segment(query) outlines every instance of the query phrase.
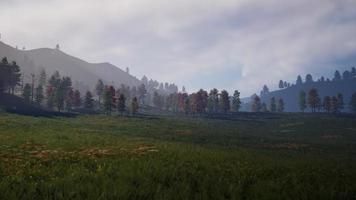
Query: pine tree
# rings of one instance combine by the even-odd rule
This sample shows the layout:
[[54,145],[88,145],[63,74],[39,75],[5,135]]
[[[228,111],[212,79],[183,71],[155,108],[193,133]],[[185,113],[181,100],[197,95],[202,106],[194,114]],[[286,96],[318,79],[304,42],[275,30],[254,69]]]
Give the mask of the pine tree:
[[209,94],[208,101],[208,106],[207,104],[208,112],[211,113],[216,113],[218,111],[219,105],[219,91],[215,88],[211,90]]
[[277,112],[283,112],[284,110],[284,106],[285,108],[284,103],[284,102],[282,98],[281,97],[278,101],[277,108]]
[[79,108],[82,106],[81,94],[79,90],[75,90],[74,95],[74,99],[73,103],[74,107],[78,109]]
[[32,90],[31,85],[27,83],[24,88],[23,91],[23,96],[24,100],[28,103],[30,103],[30,98],[32,94],[31,95]]
[[138,101],[136,97],[135,96],[132,100],[131,105],[131,111],[134,116],[138,111],[139,107],[139,105]]
[[311,74],[307,74],[305,80],[306,83],[312,83],[313,81],[312,75]]
[[263,102],[261,106],[261,112],[268,112],[266,103]]
[[299,108],[303,113],[304,111],[307,107],[306,102],[306,94],[302,89],[299,93]]
[[39,85],[36,89],[35,100],[36,104],[40,106],[44,98],[43,90],[43,86],[41,85]]
[[270,111],[272,112],[276,112],[277,111],[277,107],[275,97],[272,97],[270,101]]
[[339,71],[337,69],[334,74],[334,76],[333,81],[337,81],[341,80],[341,76]]
[[338,111],[338,100],[336,96],[332,96],[331,99],[331,110],[333,113],[337,113]]
[[237,112],[240,110],[241,105],[240,92],[237,90],[235,90],[233,96],[232,102],[233,108],[234,111]]
[[303,84],[302,79],[300,75],[299,74],[296,81],[296,85],[302,85]]
[[120,94],[119,98],[118,99],[118,104],[117,109],[118,107],[118,112],[121,113],[122,116],[123,114],[126,109],[126,104],[125,106],[126,99],[124,95],[125,94]]
[[67,111],[71,111],[73,107],[74,103],[74,92],[72,88],[67,92],[67,94],[65,100],[65,108]]
[[349,105],[350,105],[350,108],[351,112],[356,113],[356,93],[355,91],[352,95]]
[[103,81],[100,79],[99,79],[95,87],[96,94],[98,97],[99,104],[101,103],[101,99],[104,93],[104,91],[105,87]]
[[252,108],[252,112],[260,112],[261,110],[261,100],[259,96],[255,95],[254,99],[253,97]]
[[45,87],[47,82],[47,75],[45,69],[42,69],[40,72],[38,83],[38,85],[42,85],[40,86]]
[[280,80],[279,83],[279,88],[282,89],[284,88],[284,84],[282,80]]
[[227,113],[230,109],[230,101],[228,92],[225,90],[223,90],[220,95],[220,104],[221,110],[223,113]]
[[92,110],[94,107],[94,101],[92,93],[89,91],[87,91],[84,99],[84,108],[88,110]]
[[344,104],[343,95],[340,93],[338,93],[337,96],[337,105],[338,111],[340,111],[341,112],[344,108]]

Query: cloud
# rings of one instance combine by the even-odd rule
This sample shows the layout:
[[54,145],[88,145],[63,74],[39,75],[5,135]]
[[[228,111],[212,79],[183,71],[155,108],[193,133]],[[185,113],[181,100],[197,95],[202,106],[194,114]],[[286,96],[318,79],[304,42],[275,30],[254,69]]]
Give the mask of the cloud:
[[353,10],[356,6],[356,2],[352,0],[279,1],[275,0],[222,0],[218,1],[208,0],[184,0],[176,1],[154,0],[104,0],[100,1],[92,0],[44,0],[12,1],[0,1],[1,34],[10,44],[35,48],[54,45],[60,43],[64,51],[93,62],[107,61],[119,66],[129,66],[134,74],[140,76],[144,74],[161,81],[174,82],[189,87],[190,91],[201,88],[209,89],[215,87],[232,91],[239,88],[245,96],[259,91],[263,84],[267,84],[274,89],[279,79],[293,81],[298,74],[313,73],[317,75],[328,74],[336,68],[342,68],[349,64],[345,61],[343,66],[335,65],[335,60],[342,60],[356,54],[356,14]]

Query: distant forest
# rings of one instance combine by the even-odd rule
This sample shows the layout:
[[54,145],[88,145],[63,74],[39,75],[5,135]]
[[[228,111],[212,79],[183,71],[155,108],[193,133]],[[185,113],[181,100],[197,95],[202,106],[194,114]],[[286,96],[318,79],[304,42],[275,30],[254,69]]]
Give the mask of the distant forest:
[[[73,80],[68,76],[63,76],[57,71],[50,75],[47,75],[46,71],[42,70],[39,76],[35,78],[33,74],[30,84],[22,81],[20,68],[15,61],[9,62],[5,56],[1,61],[0,66],[0,96],[7,94],[21,96],[26,104],[45,110],[61,112],[96,113],[104,113],[108,115],[115,113],[122,115],[131,114],[135,115],[140,112],[145,111],[149,108],[151,111],[177,113],[193,115],[198,115],[216,113],[231,113],[241,111],[242,103],[240,97],[240,92],[236,89],[231,96],[226,90],[219,91],[215,88],[208,92],[202,89],[196,92],[188,94],[183,87],[182,92],[178,92],[178,88],[173,84],[161,84],[143,77],[139,86],[128,86],[124,84],[117,88],[112,85],[104,84],[103,80],[99,79],[94,89],[82,93],[72,85]],[[356,88],[351,85],[346,86],[354,90],[348,102],[344,102],[344,96],[340,91],[331,96],[321,96],[318,92],[318,87],[312,87],[315,82],[313,81],[312,76],[308,73],[304,83],[299,75],[295,84],[291,84],[281,80],[279,84],[281,90],[276,92],[286,91],[290,88],[297,89],[303,86],[311,87],[307,91],[300,89],[295,100],[299,111],[303,112],[307,111],[318,112],[338,113],[348,110],[356,113]],[[267,86],[264,86],[259,96],[254,94],[248,107],[250,112],[284,112],[286,107],[286,102],[280,93],[273,96],[275,92],[270,92]],[[317,82],[319,83],[330,82],[356,81],[356,72],[354,67],[349,71],[345,71],[342,75],[336,70],[335,77],[331,80],[321,77]],[[288,104],[293,101],[287,100]]]

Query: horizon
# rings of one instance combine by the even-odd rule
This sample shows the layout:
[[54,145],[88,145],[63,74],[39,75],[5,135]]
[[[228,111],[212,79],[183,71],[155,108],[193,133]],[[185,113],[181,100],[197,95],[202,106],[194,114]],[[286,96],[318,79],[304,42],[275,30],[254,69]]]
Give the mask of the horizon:
[[[0,16],[3,20],[1,30],[1,41],[12,46],[24,46],[28,49],[61,46],[61,51],[92,63],[108,62],[123,69],[129,67],[132,75],[140,79],[143,75],[161,82],[176,83],[180,87],[185,86],[190,93],[201,88],[208,90],[215,88],[228,90],[230,94],[237,88],[245,98],[259,92],[265,83],[272,90],[277,89],[279,79],[294,82],[299,74],[304,78],[309,72],[315,78],[322,76],[331,77],[335,70],[349,69],[356,64],[356,39],[353,35],[356,31],[356,16],[352,8],[356,6],[356,2],[349,0],[337,1],[296,2],[290,1],[279,3],[275,1],[222,1],[218,2],[184,1],[179,4],[160,1],[153,3],[138,1],[126,1],[116,2],[107,0],[101,2],[77,0],[67,4],[57,0],[51,1],[44,4],[42,0],[35,0],[26,2],[14,1],[0,2]],[[31,12],[34,8],[38,12]]]

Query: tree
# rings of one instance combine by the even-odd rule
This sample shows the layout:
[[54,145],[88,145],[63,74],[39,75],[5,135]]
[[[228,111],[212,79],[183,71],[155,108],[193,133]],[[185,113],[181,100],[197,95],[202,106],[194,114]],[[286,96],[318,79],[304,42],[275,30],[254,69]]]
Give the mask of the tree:
[[87,91],[84,99],[84,108],[88,110],[92,110],[94,107],[94,101],[92,93],[89,91]]
[[302,85],[303,84],[302,79],[300,75],[299,74],[296,81],[296,85]]
[[79,90],[75,90],[74,93],[74,99],[73,104],[75,108],[79,108],[83,105],[82,104],[81,94]]
[[277,111],[277,107],[275,97],[272,97],[270,101],[270,111],[272,112],[276,112]]
[[280,80],[279,83],[279,88],[282,89],[284,88],[284,84],[282,80]]
[[337,81],[341,80],[341,76],[339,71],[337,69],[334,74],[334,76],[333,81]]
[[265,86],[264,84],[262,91],[260,93],[261,97],[268,94],[269,93],[269,89],[266,84]]
[[324,97],[323,106],[326,112],[330,112],[331,110],[331,100],[330,96],[326,96]]
[[145,103],[145,99],[147,92],[145,85],[145,84],[142,83],[138,88],[139,101],[142,105],[143,104]]
[[263,102],[261,106],[261,112],[268,112],[266,103]]
[[67,111],[71,111],[74,104],[74,92],[72,88],[67,92],[67,94],[65,100],[65,107]]
[[156,90],[154,93],[153,99],[153,103],[155,107],[161,109],[163,106],[163,99]]
[[350,73],[347,69],[346,71],[344,71],[342,76],[344,80],[347,80],[352,78],[352,76],[351,71]]
[[308,92],[308,101],[309,107],[310,107],[312,112],[315,112],[317,108],[320,101],[318,93],[316,89],[314,88],[312,89]]
[[16,86],[20,84],[21,75],[20,70],[20,68],[15,61],[13,61],[11,66],[10,67],[10,75],[9,73],[10,79],[10,83],[11,93],[14,94],[15,88]]
[[99,105],[101,102],[101,98],[103,95],[105,87],[103,82],[100,78],[97,83],[95,88],[96,94],[98,97]]
[[303,113],[306,108],[307,108],[306,101],[306,94],[302,89],[299,93],[299,103],[298,101],[299,105],[299,108]]
[[233,109],[236,113],[237,112],[239,111],[241,106],[240,93],[238,90],[235,90],[233,96],[232,101]]
[[350,105],[350,108],[351,112],[356,113],[356,93],[355,91],[352,95],[349,105]]
[[36,92],[35,97],[35,101],[37,105],[41,105],[42,102],[44,98],[43,86],[42,85],[38,85],[38,87],[36,89],[35,94]]
[[126,99],[124,95],[125,94],[120,94],[119,98],[118,99],[118,104],[117,109],[118,107],[118,112],[121,113],[122,116],[123,114],[126,109],[126,104],[125,106]]
[[340,93],[338,93],[336,99],[337,97],[337,110],[340,111],[344,109],[344,104],[343,95]]
[[230,101],[228,92],[225,90],[223,90],[220,95],[220,104],[221,110],[223,113],[227,113],[230,109]]
[[330,102],[331,106],[331,110],[333,113],[337,113],[338,111],[338,100],[336,96],[332,96],[331,99],[331,104]]
[[278,101],[277,108],[277,112],[283,112],[284,110],[284,102],[282,98],[281,97]]
[[138,101],[136,97],[135,96],[132,100],[131,105],[131,111],[134,116],[138,111],[139,107],[139,105]]
[[6,57],[4,57],[1,62],[0,65],[0,93],[7,91],[9,93],[14,93],[14,90],[16,86],[20,84],[21,75],[20,71],[20,67],[13,61],[10,65]]
[[351,74],[352,78],[356,78],[356,68],[354,67],[352,67],[351,72]]
[[38,85],[41,85],[42,87],[46,86],[47,80],[47,75],[45,69],[42,69],[40,72],[39,78],[38,81]]
[[207,108],[208,108],[208,112],[212,113],[216,113],[218,111],[219,105],[219,91],[215,88],[210,91],[208,99],[208,103]]
[[312,75],[311,74],[307,74],[306,77],[305,82],[308,83],[312,83],[313,81]]
[[104,108],[105,112],[107,115],[111,115],[112,109],[115,108],[116,102],[115,92],[115,88],[112,86],[106,86],[104,92],[104,99],[103,97],[104,104]]
[[23,96],[24,100],[28,103],[30,103],[30,98],[32,94],[31,95],[32,90],[31,85],[27,83],[24,88],[23,91]]
[[254,99],[253,97],[252,108],[252,112],[260,112],[261,110],[261,100],[259,96],[255,95]]

